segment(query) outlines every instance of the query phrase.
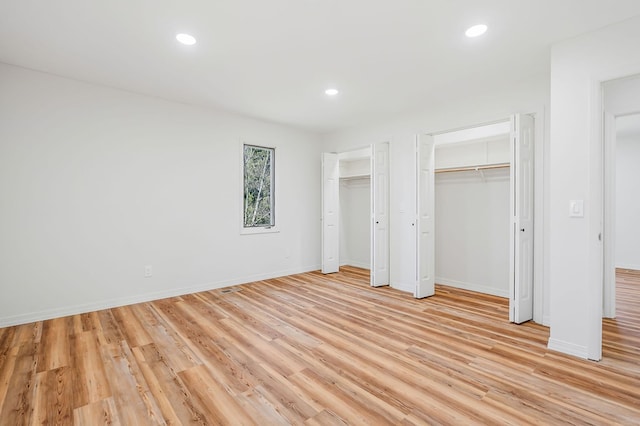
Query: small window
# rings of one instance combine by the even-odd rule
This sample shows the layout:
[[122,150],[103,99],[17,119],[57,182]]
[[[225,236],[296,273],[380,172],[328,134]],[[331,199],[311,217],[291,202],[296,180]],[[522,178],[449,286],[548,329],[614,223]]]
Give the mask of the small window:
[[274,202],[274,172],[275,148],[265,147],[243,144],[243,230],[250,234],[253,230],[258,232],[272,229],[275,225]]

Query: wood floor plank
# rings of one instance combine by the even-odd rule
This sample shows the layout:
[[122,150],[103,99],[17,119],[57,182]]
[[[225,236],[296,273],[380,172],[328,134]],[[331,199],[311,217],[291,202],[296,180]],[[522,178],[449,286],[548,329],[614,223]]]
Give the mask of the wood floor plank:
[[518,325],[508,323],[508,299],[437,285],[435,296],[417,301],[408,294],[388,287],[370,288],[368,271],[347,266],[335,275],[312,272],[139,304],[0,329],[0,424],[100,424],[297,425],[394,424],[398,425],[471,424],[640,424],[640,271],[617,270],[617,318],[603,321],[603,361],[594,363],[547,350],[548,329],[533,323]]
[[[75,401],[74,408],[78,408],[91,403],[102,401],[112,396],[111,390],[105,369],[105,365],[101,354],[97,335],[91,331],[84,331],[73,336],[71,340],[71,362],[74,369],[74,381],[73,379]],[[109,404],[114,402],[110,399]]]
[[73,324],[72,317],[63,317],[44,322],[41,341],[39,348],[38,367],[37,371],[40,372],[70,366],[70,349],[69,330]]
[[214,424],[254,425],[256,420],[252,420],[242,408],[238,400],[234,398],[234,393],[225,388],[224,384],[215,380],[204,366],[198,366],[178,373],[191,393],[194,403],[201,411],[205,416],[206,422]]
[[[32,389],[35,385],[37,364],[37,345],[32,342],[25,342],[17,346],[17,351],[10,378],[7,384],[7,389],[5,392],[5,398],[0,415],[0,425],[10,425],[27,424],[31,421],[32,410],[34,402]],[[16,339],[16,343],[22,340]],[[22,327],[24,331],[27,327]]]
[[[84,406],[74,409],[74,425],[92,425],[129,426],[122,423],[119,418],[116,406],[112,398],[109,398],[100,400]],[[133,424],[145,424],[144,419],[140,419],[140,422]]]
[[118,412],[120,421],[127,425],[134,424],[142,417],[150,424],[160,425],[165,423],[163,416],[155,400],[152,396],[146,381],[130,348],[124,340],[116,344],[102,346],[101,351],[105,366],[105,372],[109,378],[109,383],[112,390],[112,398]]
[[64,425],[71,424],[73,420],[73,411],[74,399],[72,381],[72,369],[67,366],[41,372],[36,375],[36,380],[34,390],[35,395],[34,399],[32,421],[33,424],[39,424]]
[[126,306],[112,309],[113,314],[123,335],[132,348],[152,343],[153,341],[149,335],[145,326],[135,313],[136,310],[136,306]]
[[167,424],[182,424],[207,425],[206,415],[195,406],[191,394],[182,380],[177,374],[167,363],[155,345],[150,344],[132,349],[142,373],[149,386],[151,392]]
[[17,327],[4,328],[2,334],[0,337],[0,414],[2,413],[5,400],[8,392],[11,379],[14,373],[14,369],[16,360],[20,346],[13,343],[16,333]]

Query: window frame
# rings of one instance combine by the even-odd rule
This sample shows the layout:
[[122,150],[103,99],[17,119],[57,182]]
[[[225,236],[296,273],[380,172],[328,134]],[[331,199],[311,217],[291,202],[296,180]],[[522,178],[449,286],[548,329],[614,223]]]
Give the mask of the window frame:
[[[276,146],[272,145],[251,143],[246,141],[241,141],[240,144],[240,213],[240,235],[246,235],[272,233],[279,233],[279,228],[277,227],[276,210],[276,187],[277,183],[276,174]],[[245,197],[245,167],[244,154],[245,146],[259,148],[271,151],[271,185],[270,189],[272,225],[265,225],[249,227],[245,226]]]

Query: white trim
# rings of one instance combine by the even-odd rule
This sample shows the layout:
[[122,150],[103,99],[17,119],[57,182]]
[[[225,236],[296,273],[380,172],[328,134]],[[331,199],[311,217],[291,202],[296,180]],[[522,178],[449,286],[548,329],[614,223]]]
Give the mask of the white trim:
[[549,194],[545,189],[548,163],[545,132],[547,125],[545,106],[541,105],[536,112],[531,114],[534,118],[534,138],[535,144],[534,153],[534,237],[533,272],[534,276],[533,293],[533,321],[547,326],[550,324],[549,315],[544,312],[550,308],[545,303],[545,264],[547,243],[545,239],[545,229],[546,215],[545,211],[546,201],[545,197]]
[[631,270],[636,271],[640,271],[640,264],[631,265],[627,264],[624,264],[620,265],[616,265],[615,268],[620,269]]
[[560,352],[578,357],[584,359],[589,359],[587,347],[579,345],[574,344],[569,342],[561,341],[556,339],[550,338],[548,342],[548,349]]
[[603,318],[615,318],[616,314],[616,289],[615,266],[615,239],[616,220],[615,216],[616,204],[616,117],[605,110],[603,118],[604,119],[603,138],[603,211],[603,259]]
[[242,235],[264,234],[272,233],[276,233],[280,232],[278,228],[276,226],[270,227],[261,227],[247,228],[243,226],[240,231],[241,236]]
[[610,66],[605,64],[604,68],[593,73],[588,84],[589,105],[591,111],[589,135],[589,186],[588,193],[590,201],[588,230],[590,242],[588,249],[589,279],[587,286],[589,311],[591,315],[585,325],[588,332],[588,359],[597,360],[602,359],[602,324],[604,296],[604,272],[605,256],[604,245],[598,239],[598,235],[604,231],[604,220],[605,160],[604,156],[605,144],[604,125],[605,109],[603,104],[604,92],[604,83],[608,81],[635,75],[640,73],[640,61],[623,65],[617,64]]
[[599,360],[602,358],[603,277],[604,246],[599,237],[603,231],[603,212],[604,208],[603,195],[604,181],[603,164],[603,151],[604,147],[603,136],[603,80],[596,78],[591,78],[588,89],[590,109],[588,177],[588,197],[587,204],[591,204],[587,210],[588,243],[587,247],[588,253],[588,273],[589,279],[586,286],[588,311],[590,315],[587,319],[585,326],[588,331],[587,342],[587,359]]
[[310,266],[267,273],[244,276],[231,279],[162,291],[149,293],[133,296],[113,299],[97,302],[77,305],[60,308],[54,308],[36,312],[5,317],[0,317],[0,328],[46,320],[72,315],[74,315],[134,304],[154,301],[166,298],[207,291],[264,280],[319,270],[321,265],[312,265]]
[[368,263],[364,262],[349,260],[345,260],[340,262],[340,266],[350,266],[359,268],[367,270],[370,270],[370,266]]
[[[533,292],[533,321],[548,326],[550,325],[549,305],[545,303],[545,284],[548,280],[545,262],[549,252],[548,247],[548,238],[544,238],[548,233],[545,228],[546,218],[549,214],[546,201],[550,193],[547,188],[548,182],[549,152],[546,144],[548,140],[548,133],[547,111],[544,105],[540,105],[533,111],[521,113],[525,115],[531,115],[534,119],[534,139],[535,143],[534,152],[534,225],[533,271],[534,275]],[[507,126],[507,134],[511,133],[510,118],[495,120],[496,121],[459,128],[428,133],[434,136],[435,146],[453,142],[457,142],[459,138],[455,140],[448,140],[444,135],[454,133],[458,135],[468,135],[470,130],[478,128],[502,132],[502,126]]]
[[436,276],[435,278],[436,284],[444,285],[448,286],[481,293],[507,298],[509,298],[509,290],[507,289],[503,290],[490,287],[475,283],[466,282],[449,279],[442,277]]
[[372,148],[370,144],[368,146],[360,148],[352,149],[347,151],[339,152],[338,155],[338,160],[366,159],[372,156]]
[[502,118],[494,121],[439,131],[426,133],[434,137],[434,144],[438,145],[450,143],[455,143],[480,138],[485,138],[510,133],[510,120],[508,119]]

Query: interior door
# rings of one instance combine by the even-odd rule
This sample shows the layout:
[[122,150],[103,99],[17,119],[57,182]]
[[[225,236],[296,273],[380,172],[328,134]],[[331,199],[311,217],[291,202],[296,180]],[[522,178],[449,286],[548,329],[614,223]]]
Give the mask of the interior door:
[[372,146],[371,169],[371,257],[370,278],[371,286],[378,287],[378,286],[389,285],[389,144],[386,142],[374,144]]
[[511,119],[512,132],[511,137],[512,141],[511,182],[511,201],[512,215],[510,237],[511,254],[510,259],[510,322],[520,323],[533,319],[533,216],[534,208],[533,204],[534,144],[534,120],[532,116],[526,115],[514,115]]
[[322,160],[322,251],[322,273],[326,274],[331,273],[339,272],[339,165],[338,154],[332,153],[322,153]]
[[432,136],[420,135],[416,137],[417,169],[417,218],[416,223],[417,259],[416,284],[414,294],[415,299],[431,296],[435,293],[435,255],[434,216],[434,153],[434,142]]

